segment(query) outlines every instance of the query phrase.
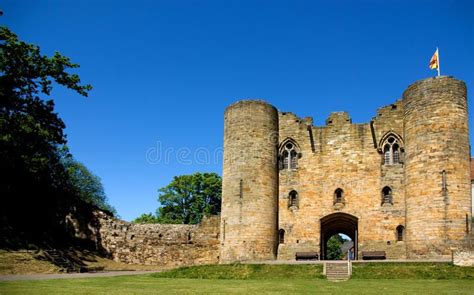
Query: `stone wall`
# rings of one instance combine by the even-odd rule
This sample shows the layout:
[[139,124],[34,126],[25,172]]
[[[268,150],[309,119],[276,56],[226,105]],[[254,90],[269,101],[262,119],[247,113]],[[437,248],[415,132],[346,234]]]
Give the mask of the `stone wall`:
[[206,264],[218,264],[219,256],[219,216],[214,216],[203,219],[202,223],[198,225],[141,224],[133,224],[116,219],[97,210],[95,214],[97,220],[98,234],[98,244],[102,248],[116,261],[131,264],[158,265],[167,266],[180,266]]
[[221,223],[221,262],[226,263],[237,261],[254,260],[271,260],[276,258],[278,206],[278,175],[277,164],[278,112],[274,107],[262,101],[256,100],[252,101],[241,101],[228,107],[225,113],[224,152]]
[[[463,82],[449,77],[437,77],[416,82],[405,91],[402,98],[390,105],[380,108],[370,123],[354,124],[346,112],[334,112],[328,117],[325,126],[313,126],[313,118],[300,118],[291,113],[281,112],[279,123],[280,146],[290,141],[297,145],[300,156],[297,169],[281,170],[279,176],[279,228],[285,233],[284,242],[279,244],[278,259],[293,259],[296,251],[323,251],[325,234],[352,232],[357,239],[359,258],[362,251],[385,251],[388,258],[438,258],[451,256],[451,247],[458,246],[467,233],[466,222],[470,217],[469,142],[467,124],[466,88]],[[342,220],[333,224],[331,230],[321,229],[321,220],[341,213],[350,215],[357,223],[356,236]],[[395,138],[399,148],[399,163],[384,164],[384,145],[391,136]],[[381,202],[382,192],[386,186],[391,190],[391,203]],[[343,202],[335,205],[334,198],[336,189],[342,189],[344,193]],[[289,206],[289,195],[293,190],[298,192],[297,206]],[[403,228],[401,242],[396,228]]]
[[419,81],[409,86],[403,95],[404,109],[404,133],[406,148],[405,182],[407,219],[407,242],[409,255],[413,258],[443,255],[451,255],[451,247],[458,247],[468,232],[466,228],[466,220],[470,220],[471,208],[470,149],[468,127],[467,98],[466,87],[464,83],[451,77],[442,76]]
[[[285,240],[278,247],[278,259],[293,259],[297,251],[321,251],[321,219],[332,214],[342,213],[349,214],[357,219],[357,232],[359,258],[362,251],[380,250],[385,251],[390,259],[406,257],[406,246],[404,241],[397,241],[396,228],[400,225],[405,226],[404,167],[403,163],[388,166],[382,165],[383,157],[380,145],[387,134],[402,135],[403,105],[398,101],[393,105],[380,109],[372,122],[363,124],[354,124],[346,112],[332,113],[326,121],[326,126],[312,126],[312,118],[300,118],[292,113],[280,113],[280,135],[281,145],[284,145],[286,140],[291,140],[298,144],[300,155],[297,169],[281,170],[279,177],[279,228],[285,231]],[[392,204],[382,204],[382,189],[388,185],[392,190]],[[298,207],[289,207],[288,194],[294,190],[298,192]],[[334,205],[334,194],[337,189],[342,189],[344,193],[344,203]],[[344,227],[338,229],[344,232]]]

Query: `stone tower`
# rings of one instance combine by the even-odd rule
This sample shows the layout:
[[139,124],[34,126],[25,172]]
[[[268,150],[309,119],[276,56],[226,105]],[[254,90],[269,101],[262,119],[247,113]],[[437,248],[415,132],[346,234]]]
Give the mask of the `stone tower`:
[[406,152],[405,165],[406,225],[407,252],[409,257],[433,257],[450,254],[450,247],[455,246],[463,239],[466,232],[466,221],[469,217],[465,215],[470,211],[470,148],[469,143],[466,87],[464,83],[451,77],[442,76],[419,81],[411,85],[404,93],[404,114],[403,121]]
[[223,177],[221,221],[221,248],[220,259],[221,263],[251,260],[271,260],[276,258],[278,217],[278,155],[277,151],[279,126],[278,121],[278,110],[264,101],[252,100],[238,102],[228,107],[225,113]]

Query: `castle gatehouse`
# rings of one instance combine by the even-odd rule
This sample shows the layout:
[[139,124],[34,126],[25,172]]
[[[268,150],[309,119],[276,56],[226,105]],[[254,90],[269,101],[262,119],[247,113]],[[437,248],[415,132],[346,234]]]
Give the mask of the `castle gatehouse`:
[[353,259],[361,259],[362,252],[375,251],[384,252],[387,259],[438,258],[450,256],[452,249],[460,245],[468,232],[471,215],[470,149],[468,129],[467,97],[465,83],[451,77],[441,76],[416,82],[407,88],[399,100],[378,110],[374,118],[369,123],[353,124],[347,112],[330,113],[324,126],[314,126],[312,117],[301,118],[292,113],[278,111],[274,106],[259,100],[240,101],[228,107],[225,116],[222,210],[220,228],[220,262],[283,259],[294,259],[297,252],[317,252],[324,260],[328,239],[335,234],[343,234],[352,240]]

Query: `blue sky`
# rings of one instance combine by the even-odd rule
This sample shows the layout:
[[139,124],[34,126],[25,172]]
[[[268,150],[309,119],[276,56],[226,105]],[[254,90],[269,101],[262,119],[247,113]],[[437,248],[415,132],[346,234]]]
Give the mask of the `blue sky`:
[[[57,50],[82,66],[78,71],[83,81],[95,86],[89,98],[83,98],[67,90],[57,88],[53,94],[60,115],[66,123],[69,145],[74,156],[102,178],[108,197],[123,219],[130,220],[145,212],[154,212],[158,206],[157,189],[169,183],[173,176],[201,171],[221,173],[221,162],[213,159],[213,153],[219,154],[223,138],[223,111],[228,104],[244,98],[259,98],[267,100],[283,111],[292,111],[301,116],[314,116],[315,124],[321,126],[331,111],[348,111],[355,122],[367,122],[375,115],[376,109],[399,98],[406,87],[413,82],[437,74],[427,68],[428,62],[436,47],[440,48],[441,72],[466,81],[470,94],[474,88],[474,1],[320,1],[140,1],[81,1],[7,0],[0,3],[4,14],[0,21],[12,29],[25,41],[39,45],[44,53],[51,54]],[[167,151],[169,159],[159,158],[155,152],[159,148]],[[473,118],[470,114],[471,139],[473,137]],[[211,151],[211,159],[207,162],[205,150]]]

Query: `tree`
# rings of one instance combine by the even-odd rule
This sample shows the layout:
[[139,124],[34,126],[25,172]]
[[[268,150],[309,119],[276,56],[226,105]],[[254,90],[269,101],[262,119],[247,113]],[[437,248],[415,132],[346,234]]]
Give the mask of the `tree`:
[[81,85],[79,75],[69,74],[66,70],[79,67],[57,51],[52,57],[42,56],[39,47],[19,40],[17,36],[6,27],[0,27],[0,159],[0,174],[0,195],[2,196],[1,223],[22,225],[26,231],[34,227],[42,227],[44,223],[52,224],[51,219],[58,215],[58,206],[71,196],[72,192],[68,185],[68,175],[61,161],[61,149],[66,145],[65,124],[54,111],[54,102],[50,97],[53,83],[64,86],[85,97],[92,88],[90,85]]
[[132,221],[132,223],[139,224],[146,224],[161,223],[158,221],[160,221],[156,216],[151,213],[146,214],[144,213]]
[[219,214],[221,207],[221,177],[215,173],[197,173],[190,175],[176,176],[168,186],[159,189],[159,201],[161,206],[157,211],[156,218],[162,223],[195,224],[199,223],[204,216]]
[[71,157],[67,157],[63,159],[63,164],[68,174],[71,185],[75,191],[74,192],[80,199],[99,208],[99,209],[107,211],[116,216],[116,210],[109,203],[100,178],[92,173],[85,165],[77,161]]
[[338,260],[342,258],[343,256],[341,249],[342,244],[344,240],[339,234],[335,234],[337,235],[334,235],[328,240],[327,245],[327,251],[326,255],[328,260]]

